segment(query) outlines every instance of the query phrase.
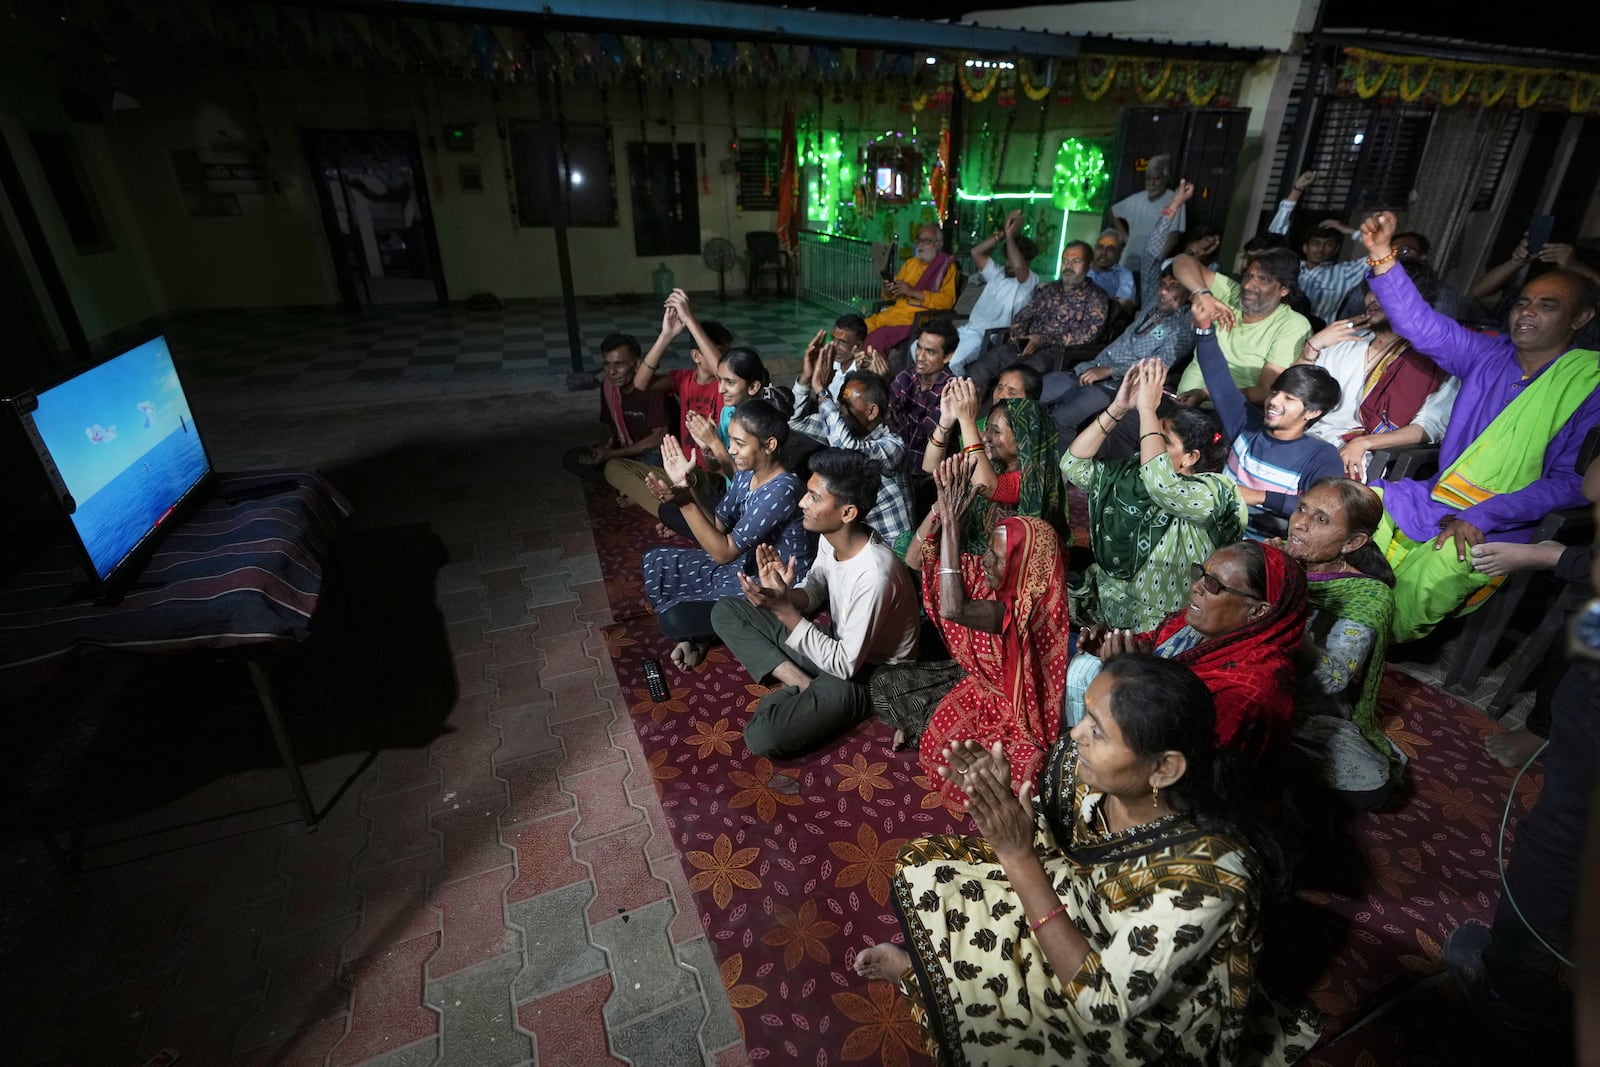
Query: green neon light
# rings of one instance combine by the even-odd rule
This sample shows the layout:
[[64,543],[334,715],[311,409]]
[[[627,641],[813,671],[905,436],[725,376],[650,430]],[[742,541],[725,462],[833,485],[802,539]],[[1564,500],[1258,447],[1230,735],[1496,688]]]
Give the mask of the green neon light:
[[1060,280],[1061,274],[1061,264],[1067,239],[1067,222],[1071,211],[1063,208],[1063,216],[1060,229],[1060,239],[1058,243],[1058,250],[1056,259],[1057,267],[1056,280]]
[[986,202],[992,200],[1015,200],[1036,201],[1052,199],[1054,193],[1047,191],[1036,191],[1024,193],[992,193],[988,194],[970,193],[963,189],[958,189],[956,195],[958,200],[973,202]]

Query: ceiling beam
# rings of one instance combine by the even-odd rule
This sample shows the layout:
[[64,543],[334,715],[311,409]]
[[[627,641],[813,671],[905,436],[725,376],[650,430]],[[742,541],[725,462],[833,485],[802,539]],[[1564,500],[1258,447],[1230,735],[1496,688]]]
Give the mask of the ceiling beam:
[[828,43],[851,46],[915,52],[960,52],[1000,56],[1017,55],[1045,58],[1072,58],[1079,54],[1079,39],[1064,34],[779,7],[714,0],[513,0],[390,0],[380,6],[388,15],[403,6],[444,17],[516,21],[549,21],[592,32],[630,32],[636,30],[671,30],[681,34]]

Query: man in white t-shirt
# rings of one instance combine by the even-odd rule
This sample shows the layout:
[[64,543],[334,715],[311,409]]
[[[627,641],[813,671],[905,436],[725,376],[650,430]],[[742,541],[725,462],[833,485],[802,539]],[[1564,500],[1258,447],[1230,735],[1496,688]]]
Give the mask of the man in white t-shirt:
[[[1017,310],[1026,304],[1039,283],[1038,277],[1031,269],[1031,261],[1037,254],[1037,246],[1031,239],[1021,234],[1023,215],[1019,209],[1008,216],[1003,230],[973,247],[969,255],[986,283],[965,324],[958,327],[959,343],[950,361],[951,372],[964,376],[966,365],[979,355],[984,334],[991,329],[1009,326]],[[1005,263],[998,263],[991,253],[1003,239],[1005,246]]]
[[[1114,224],[1126,234],[1123,264],[1135,279],[1140,275],[1148,235],[1174,194],[1169,186],[1172,174],[1171,158],[1165,154],[1150,157],[1144,176],[1145,189],[1113,204],[1110,211]],[[1173,235],[1180,233],[1187,227],[1186,211],[1180,207],[1173,226]]]
[[[757,682],[772,678],[781,687],[761,698],[744,731],[747,748],[757,756],[789,757],[831,740],[869,716],[871,706],[866,681],[874,665],[915,659],[919,628],[919,599],[908,569],[864,520],[875,504],[880,478],[878,465],[863,452],[828,447],[810,455],[812,474],[800,505],[806,529],[821,536],[816,558],[803,584],[792,588],[795,560],[782,561],[771,546],[757,546],[758,577],[740,576],[746,599],[724,598],[712,610],[713,629]],[[826,606],[832,621],[831,633],[809,619]]]

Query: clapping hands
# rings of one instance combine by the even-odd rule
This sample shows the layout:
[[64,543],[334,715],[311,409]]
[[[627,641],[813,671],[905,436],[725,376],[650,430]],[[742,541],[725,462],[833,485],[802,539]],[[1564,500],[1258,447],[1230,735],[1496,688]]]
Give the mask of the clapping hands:
[[976,419],[978,408],[978,396],[976,386],[972,379],[964,377],[954,377],[947,381],[940,394],[941,423],[947,415],[951,420],[965,423]]
[[699,412],[691,411],[685,415],[685,425],[694,441],[703,448],[709,448],[717,438],[717,430],[715,425],[705,416]]
[[1011,792],[1011,768],[998,741],[988,750],[975,740],[954,741],[943,753],[947,765],[938,769],[939,773],[968,796],[967,809],[979,832],[997,854],[1008,855],[1032,849],[1034,827],[1032,783],[1024,783],[1017,795]]
[[788,593],[794,582],[796,571],[796,561],[792,557],[785,565],[776,549],[769,544],[760,544],[754,549],[758,576],[754,579],[741,572],[738,577],[747,601],[756,608],[770,610],[787,601]]
[[1126,374],[1124,382],[1129,378],[1135,379],[1132,406],[1140,412],[1154,415],[1162,400],[1167,372],[1166,366],[1158,359],[1146,359],[1138,361]]
[[972,467],[966,455],[955,455],[942,460],[935,469],[934,478],[937,490],[937,506],[940,522],[948,529],[958,529],[960,520],[970,505],[975,493],[975,488],[972,483]]
[[1115,655],[1128,652],[1149,653],[1155,648],[1152,643],[1130,630],[1111,628],[1098,624],[1083,628],[1079,635],[1079,650],[1102,659]]
[[676,437],[668,436],[663,439],[661,446],[662,463],[673,488],[686,488],[697,463],[698,451],[692,449],[686,454],[681,444]]

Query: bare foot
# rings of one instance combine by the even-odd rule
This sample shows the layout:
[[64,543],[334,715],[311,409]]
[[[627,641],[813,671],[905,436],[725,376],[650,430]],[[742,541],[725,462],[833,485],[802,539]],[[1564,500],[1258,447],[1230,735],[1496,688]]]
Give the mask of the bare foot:
[[856,954],[854,967],[857,974],[870,980],[897,982],[911,964],[910,956],[901,948],[893,944],[879,943]]
[[655,529],[656,536],[664,540],[673,539],[676,535],[675,531],[668,527],[663,523],[658,522]]
[[1484,739],[1485,748],[1499,763],[1508,768],[1521,768],[1545,742],[1544,738],[1525,729],[1518,729],[1489,735]]
[[893,737],[892,746],[892,751],[903,751],[908,747],[906,735],[904,729],[896,729]]
[[804,691],[810,686],[812,679],[802,668],[792,662],[786,661],[774,668],[772,675],[783,686],[793,687],[798,691]]
[[1507,542],[1487,542],[1473,547],[1471,554],[1474,568],[1481,573],[1492,575],[1502,575],[1516,571],[1555,568],[1566,546],[1554,541],[1544,541],[1532,544],[1523,544]]
[[704,645],[686,640],[679,643],[671,653],[671,658],[681,671],[690,671],[699,664],[703,658],[706,650]]
[[636,505],[630,496],[625,493],[618,492],[617,501],[619,507],[625,509]]

